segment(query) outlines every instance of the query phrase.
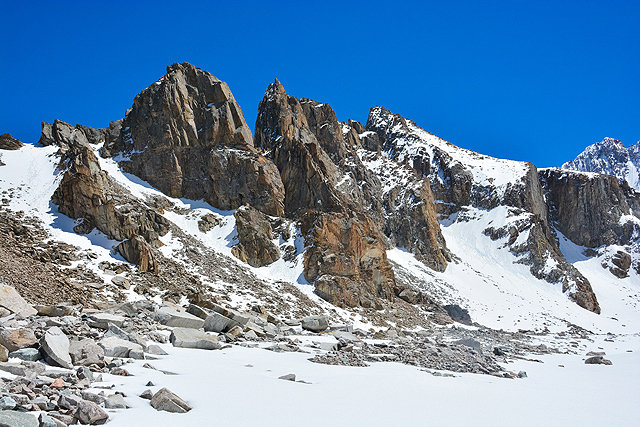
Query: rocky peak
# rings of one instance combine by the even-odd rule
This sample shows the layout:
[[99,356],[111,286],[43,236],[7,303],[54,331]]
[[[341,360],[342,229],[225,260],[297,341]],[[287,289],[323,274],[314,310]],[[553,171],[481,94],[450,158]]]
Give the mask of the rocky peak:
[[8,133],[4,134],[0,135],[0,149],[7,150],[16,150],[21,148],[24,144],[19,140],[15,138]]
[[265,213],[272,215],[282,215],[284,190],[277,168],[254,149],[251,133],[240,108],[226,83],[190,64],[184,63],[169,66],[165,75],[135,97],[133,105],[122,121],[112,122],[107,132],[107,141],[101,154],[115,156],[124,170],[139,177],[170,196],[204,200],[219,209],[230,210],[248,203]]
[[620,180],[625,180],[633,187],[640,191],[640,156],[639,154],[640,142],[627,148],[621,141],[606,136],[602,141],[589,146],[573,160],[562,165],[562,169],[567,169],[585,172],[593,172],[615,176]]

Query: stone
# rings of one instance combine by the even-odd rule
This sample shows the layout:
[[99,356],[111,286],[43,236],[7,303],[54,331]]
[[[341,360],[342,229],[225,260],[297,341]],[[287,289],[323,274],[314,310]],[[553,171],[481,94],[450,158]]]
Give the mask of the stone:
[[91,382],[95,381],[94,380],[94,376],[93,373],[89,368],[85,366],[80,366],[82,367],[77,368],[76,372],[79,379],[87,379]]
[[25,328],[12,329],[2,328],[0,330],[0,344],[7,348],[11,352],[24,348],[33,347],[38,346],[38,341],[34,334],[33,330]]
[[220,225],[221,221],[218,217],[213,214],[209,213],[204,215],[199,219],[198,223],[198,227],[199,231],[205,234],[216,226]]
[[8,350],[5,346],[0,344],[0,362],[7,362],[8,360],[9,354],[10,354]]
[[50,387],[56,389],[61,389],[65,387],[66,386],[65,381],[61,378],[56,378],[53,383],[50,384]]
[[6,396],[0,398],[0,411],[9,410],[10,410],[14,409],[17,405],[16,401],[10,397]]
[[190,328],[177,328],[177,327],[172,330],[170,337],[170,341],[174,347],[203,349],[212,350],[216,350],[222,348],[216,337],[205,332]]
[[103,336],[103,338],[107,338],[113,336],[115,336],[121,339],[129,341],[133,343],[138,344],[144,349],[146,348],[146,341],[135,332],[127,332],[123,330],[112,324],[109,324],[108,330]]
[[7,362],[3,363],[0,363],[0,370],[11,373],[18,376],[30,378],[34,378],[44,373],[46,369],[45,364],[38,362],[28,362],[24,361],[20,363],[11,363]]
[[104,357],[114,357],[125,358],[130,357],[130,351],[144,352],[142,346],[136,343],[126,340],[124,340],[116,336],[112,336],[105,338],[101,339],[97,344],[104,350]]
[[117,286],[124,289],[129,289],[130,287],[130,280],[124,277],[120,276],[114,276],[111,280],[112,283]]
[[238,244],[232,247],[232,254],[237,258],[253,267],[261,267],[271,264],[281,258],[278,248],[273,242],[273,231],[270,223],[266,215],[251,207],[246,205],[237,209],[234,214],[238,236]]
[[15,313],[24,318],[35,315],[37,314],[37,310],[31,305],[26,302],[13,287],[0,282],[0,307],[7,310],[11,313]]
[[122,395],[117,393],[107,397],[104,403],[106,409],[129,409],[130,407],[125,401]]
[[199,329],[203,327],[205,322],[204,320],[198,317],[170,306],[162,306],[155,312],[154,319],[158,322],[167,326],[173,327]]
[[45,413],[41,413],[38,418],[39,423],[39,427],[62,427],[62,426],[66,427],[66,424],[65,424],[60,421],[55,419],[56,418],[51,417]]
[[148,271],[156,273],[158,272],[158,266],[152,253],[150,245],[141,236],[135,236],[124,241],[117,246],[116,249],[125,259],[134,264],[137,265],[140,272],[144,272]]
[[476,340],[472,338],[464,338],[454,342],[454,344],[463,345],[473,349],[478,352],[482,354],[482,347],[481,343]]
[[59,317],[67,316],[72,315],[78,311],[82,307],[76,306],[59,304],[61,305],[38,305],[34,306],[40,316]]
[[255,331],[251,330],[248,330],[250,331],[244,333],[244,338],[247,340],[257,340],[258,338],[258,336]]
[[94,340],[85,338],[80,340],[71,340],[69,352],[73,364],[87,366],[93,365],[102,366],[104,365],[104,349],[97,344]]
[[194,304],[190,304],[187,308],[186,312],[202,319],[206,319],[209,315],[211,313],[205,309],[199,306]]
[[[35,362],[43,358],[39,350],[34,348],[23,348],[10,353],[9,352],[9,357],[16,358],[27,361]],[[0,347],[0,354],[2,353]]]
[[146,351],[148,354],[155,355],[168,355],[168,353],[158,345],[153,344],[148,346]]
[[105,144],[101,152],[104,157],[119,154],[127,155],[128,160],[120,163],[123,170],[142,179],[168,196],[204,201],[221,210],[233,210],[247,203],[268,215],[281,216],[283,212],[284,189],[277,168],[254,147],[251,131],[227,84],[210,74],[187,63],[169,65],[159,84],[153,84],[136,96],[132,108],[128,110],[124,119],[110,124]]
[[150,402],[152,407],[159,411],[164,411],[176,413],[185,413],[193,409],[190,405],[178,396],[166,388],[161,388],[158,392],[154,394]]
[[97,425],[103,424],[107,422],[109,418],[108,414],[99,406],[96,403],[81,399],[80,398],[77,407],[74,413],[74,417],[82,424],[86,424]]
[[120,328],[122,327],[126,320],[126,317],[116,315],[108,313],[96,313],[89,316],[88,321],[89,326],[105,330],[109,329],[109,324],[112,324]]
[[286,375],[281,376],[277,379],[281,379],[283,380],[295,382],[296,380],[296,375],[294,374],[288,374]]
[[6,410],[4,411],[0,411],[0,427],[39,427],[39,423],[37,418],[33,415],[29,413],[22,412],[10,410]]
[[17,150],[21,148],[24,144],[19,140],[15,138],[8,133],[4,134],[0,135],[0,149],[5,150]]
[[328,317],[323,315],[316,315],[312,316],[308,316],[300,320],[301,322],[302,328],[309,331],[318,333],[328,329],[329,325],[328,321]]
[[347,342],[360,342],[362,341],[355,336],[355,335],[350,332],[342,331],[338,331],[338,330],[333,332],[334,337],[338,340],[343,340]]
[[150,400],[152,399],[153,395],[152,391],[150,389],[146,389],[138,396],[143,399]]
[[46,331],[40,341],[41,347],[41,352],[45,360],[48,363],[70,369],[74,367],[73,366],[69,352],[70,346],[70,342],[67,336],[63,333],[61,329],[57,327],[52,327]]
[[244,314],[232,309],[222,307],[214,304],[212,307],[213,311],[233,320],[235,323],[229,326],[230,327],[237,325],[242,326],[246,325],[250,320],[250,316]]
[[592,356],[594,357],[590,357],[585,360],[585,364],[595,364],[612,365],[612,363],[610,360],[606,359],[602,356]]

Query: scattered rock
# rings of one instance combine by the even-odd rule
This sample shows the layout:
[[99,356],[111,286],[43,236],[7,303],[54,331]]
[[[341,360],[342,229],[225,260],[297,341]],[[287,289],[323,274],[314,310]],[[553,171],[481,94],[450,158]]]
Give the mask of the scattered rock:
[[33,331],[33,330],[25,328],[12,329],[0,328],[0,344],[7,348],[11,352],[13,352],[23,348],[34,347],[38,345],[38,341]]
[[116,393],[107,397],[104,403],[106,409],[129,409],[130,407],[125,401],[122,395]]
[[105,330],[109,329],[109,324],[112,324],[118,327],[122,327],[126,320],[125,317],[112,314],[108,313],[96,313],[89,316],[88,321],[89,326]]
[[172,327],[198,329],[203,327],[205,322],[203,319],[186,312],[170,306],[161,306],[155,313],[154,319],[164,325]]
[[24,318],[35,315],[37,314],[37,310],[27,303],[13,287],[0,283],[0,307],[6,309],[11,313],[15,313]]
[[74,412],[74,416],[81,424],[85,424],[98,425],[103,424],[107,422],[109,418],[108,414],[99,406],[95,403],[83,399],[79,399],[76,410]]
[[152,407],[159,411],[164,411],[176,413],[185,413],[191,410],[193,408],[182,399],[166,388],[162,388],[152,396],[150,403]]
[[97,343],[104,351],[104,356],[109,357],[118,357],[123,358],[132,357],[130,352],[135,352],[139,354],[143,352],[142,346],[127,340],[124,340],[116,336],[112,336],[110,337],[104,338]]
[[146,389],[138,396],[143,399],[150,400],[152,399],[153,395],[152,391],[150,389]]
[[105,357],[104,349],[91,339],[86,338],[78,341],[74,340],[71,341],[69,350],[70,356],[74,365],[78,365],[89,366],[93,365],[102,366],[104,365],[104,355]]
[[4,411],[0,411],[0,427],[39,427],[39,423],[37,418],[33,415],[28,413],[10,410],[6,410]]
[[289,374],[281,376],[277,379],[288,380],[286,381],[291,381],[295,382],[296,380],[296,375],[294,374]]
[[170,341],[174,347],[192,348],[212,350],[216,350],[222,347],[215,336],[206,333],[195,329],[187,328],[174,328],[170,336]]
[[302,328],[309,331],[318,333],[328,329],[329,325],[327,316],[321,315],[316,315],[310,316],[301,319]]
[[585,360],[585,364],[595,364],[612,365],[612,363],[610,360],[606,359],[602,356],[592,356],[594,357],[590,357]]

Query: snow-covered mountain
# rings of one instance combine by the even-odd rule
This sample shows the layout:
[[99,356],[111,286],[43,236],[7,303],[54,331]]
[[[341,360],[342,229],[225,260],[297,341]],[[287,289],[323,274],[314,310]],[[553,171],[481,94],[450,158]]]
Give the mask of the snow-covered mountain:
[[[414,123],[381,107],[372,108],[366,126],[354,121],[340,123],[329,105],[288,96],[279,81],[269,86],[260,105],[254,140],[226,83],[188,64],[173,64],[161,79],[137,96],[125,119],[113,122],[108,129],[94,129],[60,122],[44,124],[40,145],[3,152],[2,187],[9,195],[4,206],[11,211],[22,210],[41,221],[52,239],[71,243],[92,254],[70,265],[89,272],[86,281],[107,280],[100,265],[127,261],[135,266],[128,275],[133,291],[107,287],[97,298],[119,300],[134,291],[178,302],[223,298],[242,305],[270,300],[269,309],[283,315],[300,314],[304,306],[312,310],[357,310],[365,322],[395,310],[418,310],[408,325],[451,320],[443,307],[455,305],[470,311],[473,321],[499,328],[543,328],[583,319],[585,327],[605,330],[629,297],[625,290],[612,299],[601,299],[623,283],[638,287],[638,255],[633,248],[638,211],[636,196],[602,197],[598,185],[579,200],[598,200],[603,211],[624,201],[618,215],[596,220],[584,214],[581,228],[613,237],[599,249],[571,234],[570,218],[557,208],[577,197],[563,185],[562,177],[547,173],[542,180],[533,164],[493,158],[458,147],[423,130]],[[60,275],[70,274],[65,266],[60,266]],[[631,225],[616,228],[624,219]],[[503,310],[513,304],[518,310]]]
[[586,172],[593,172],[615,176],[621,180],[626,180],[630,186],[640,191],[640,141],[634,145],[626,147],[618,140],[607,137],[602,141],[589,146],[573,160],[562,165],[562,168]]

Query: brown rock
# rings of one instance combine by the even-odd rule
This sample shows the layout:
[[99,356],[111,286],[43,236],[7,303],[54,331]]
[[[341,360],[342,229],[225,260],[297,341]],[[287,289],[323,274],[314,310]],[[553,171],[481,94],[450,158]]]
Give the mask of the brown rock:
[[343,214],[309,214],[303,220],[303,229],[309,227],[312,243],[305,253],[304,266],[305,278],[311,283],[315,282],[316,293],[324,299],[338,306],[349,306],[378,307],[377,298],[391,300],[394,296],[395,279],[392,268],[386,257],[386,250],[379,232],[371,220],[366,217],[353,218]]
[[272,228],[266,216],[250,206],[244,206],[237,209],[234,215],[236,222],[239,243],[232,248],[232,254],[242,261],[254,267],[259,267],[271,264],[280,258],[280,254],[278,248],[272,241],[274,239]]
[[24,348],[35,347],[38,345],[38,341],[33,331],[34,330],[24,328],[16,329],[8,329],[2,328],[0,331],[0,344],[7,348],[11,352]]
[[119,244],[116,248],[119,253],[123,255],[123,257],[134,264],[138,265],[139,271],[144,272],[149,271],[157,273],[158,271],[158,266],[152,253],[150,247],[143,238],[136,236]]
[[0,135],[0,149],[9,150],[17,150],[21,148],[24,144],[19,140],[15,138],[11,135],[7,133]]
[[65,387],[66,385],[64,380],[60,377],[59,377],[52,383],[48,386],[55,389],[60,389]]
[[125,170],[139,177],[170,196],[204,200],[219,209],[231,210],[248,203],[268,215],[280,216],[283,212],[284,189],[277,168],[254,149],[251,132],[226,83],[188,63],[167,66],[167,74],[136,96],[134,104],[122,121],[113,122],[108,130],[103,155],[123,154],[127,159],[119,163]]

